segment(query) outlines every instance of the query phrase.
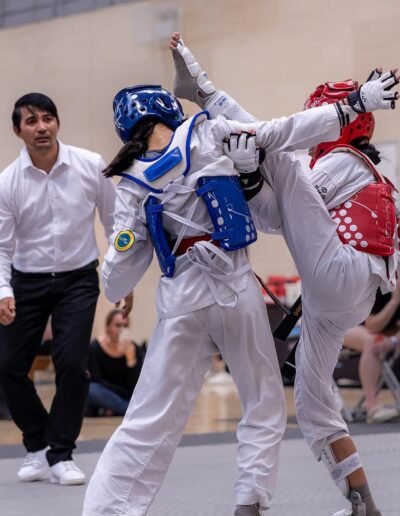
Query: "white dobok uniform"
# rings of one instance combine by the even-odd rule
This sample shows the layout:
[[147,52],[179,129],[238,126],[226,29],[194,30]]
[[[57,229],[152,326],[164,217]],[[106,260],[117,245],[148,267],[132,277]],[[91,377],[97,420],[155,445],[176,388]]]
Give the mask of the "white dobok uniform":
[[[164,477],[211,362],[213,353],[221,353],[238,388],[243,415],[237,430],[238,443],[237,460],[239,473],[235,488],[237,503],[245,505],[258,502],[265,507],[269,506],[276,482],[279,447],[286,423],[285,399],[274,344],[260,288],[251,270],[245,249],[227,252],[207,242],[197,242],[188,252],[177,258],[175,273],[171,279],[162,275],[157,291],[156,300],[159,319],[150,341],[144,365],[126,416],[109,441],[100,458],[87,490],[83,516],[140,516],[145,515]],[[190,141],[190,171],[186,176],[180,175],[164,193],[155,195],[164,201],[163,225],[174,240],[180,234],[182,226],[180,217],[192,221],[186,227],[185,238],[203,234],[202,227],[213,231],[210,217],[202,199],[198,200],[194,192],[199,176],[237,175],[232,162],[222,152],[222,139],[238,129],[257,128],[258,142],[268,151],[301,148],[339,136],[339,121],[335,110],[331,105],[277,120],[245,126],[220,118],[195,124]],[[106,295],[113,302],[120,300],[132,290],[148,268],[153,256],[153,245],[149,237],[143,206],[148,194],[145,188],[124,177],[117,187],[114,233],[102,269]],[[128,230],[134,235],[134,242],[127,251],[116,251],[115,242],[119,233]],[[128,173],[135,175],[135,162]]]

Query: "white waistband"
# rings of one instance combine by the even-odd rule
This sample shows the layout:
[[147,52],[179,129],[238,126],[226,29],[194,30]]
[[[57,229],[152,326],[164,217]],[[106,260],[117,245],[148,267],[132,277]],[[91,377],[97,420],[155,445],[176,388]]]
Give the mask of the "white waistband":
[[[251,271],[251,264],[248,262],[235,270],[233,260],[224,251],[207,241],[201,241],[196,243],[188,249],[186,256],[191,263],[198,267],[212,295],[217,303],[221,306],[233,307],[236,305],[238,297],[238,291],[235,284],[235,280],[239,280],[245,272]],[[217,283],[222,283],[234,294],[234,300],[230,302],[224,302],[218,292]]]

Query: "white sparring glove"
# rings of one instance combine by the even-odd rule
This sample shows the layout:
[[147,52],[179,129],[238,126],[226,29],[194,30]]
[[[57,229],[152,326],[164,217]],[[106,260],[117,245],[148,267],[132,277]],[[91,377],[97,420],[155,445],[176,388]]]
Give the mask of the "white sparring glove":
[[366,82],[373,81],[379,79],[382,75],[382,70],[381,68],[377,69],[379,68],[375,69],[371,72],[366,81]]
[[174,81],[174,94],[178,97],[186,99],[196,103],[203,109],[207,102],[217,91],[213,83],[209,80],[206,72],[202,69],[189,49],[185,45],[180,37],[177,47],[172,50],[176,71],[176,75]]
[[392,92],[392,87],[399,83],[399,81],[394,71],[383,74],[378,70],[374,70],[370,75],[366,82],[355,92],[350,93],[347,100],[352,109],[357,113],[370,112],[380,109],[395,109],[395,102],[398,98],[398,92]]
[[235,167],[240,174],[247,174],[255,172],[258,168],[260,164],[260,150],[256,145],[256,139],[255,135],[247,132],[243,132],[239,134],[235,133],[230,135],[230,138],[224,139],[223,144],[224,153],[234,162]]

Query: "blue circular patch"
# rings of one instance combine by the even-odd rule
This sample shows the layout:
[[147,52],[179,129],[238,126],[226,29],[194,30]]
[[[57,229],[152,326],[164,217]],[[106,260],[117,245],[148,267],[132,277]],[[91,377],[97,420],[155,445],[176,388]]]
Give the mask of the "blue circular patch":
[[114,245],[116,250],[122,252],[126,251],[130,249],[134,243],[135,239],[134,234],[129,230],[123,230],[125,231],[120,231],[117,235],[115,239]]

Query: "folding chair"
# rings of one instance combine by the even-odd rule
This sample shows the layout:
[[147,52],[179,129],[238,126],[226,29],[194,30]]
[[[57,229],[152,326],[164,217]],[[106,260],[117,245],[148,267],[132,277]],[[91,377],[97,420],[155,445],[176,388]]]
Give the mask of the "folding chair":
[[[353,387],[360,387],[358,375],[358,365],[360,354],[347,350],[343,350],[334,373],[333,382],[333,388],[340,404],[343,417],[348,422],[358,422],[365,421],[366,417],[366,412],[363,406],[365,399],[363,395],[354,407],[348,406],[344,400],[340,392],[340,386]],[[395,373],[394,369],[400,360],[400,350],[388,353],[382,363],[382,372],[380,380],[377,387],[377,394],[386,385],[390,390],[394,398],[396,407],[400,412],[400,382]],[[344,385],[342,380],[350,381],[352,383]]]

